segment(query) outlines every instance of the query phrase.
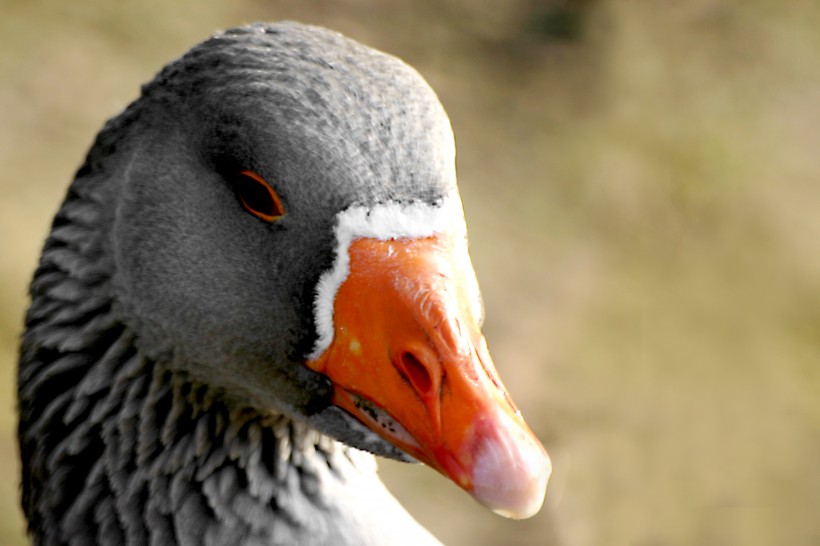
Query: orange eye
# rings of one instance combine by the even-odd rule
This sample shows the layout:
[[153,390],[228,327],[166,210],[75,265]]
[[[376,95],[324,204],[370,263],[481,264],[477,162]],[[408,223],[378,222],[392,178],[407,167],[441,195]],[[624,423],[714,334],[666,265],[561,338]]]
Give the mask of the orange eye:
[[262,220],[270,223],[284,216],[285,212],[279,197],[273,188],[258,174],[248,169],[240,172],[235,182],[235,187],[240,200],[246,210]]

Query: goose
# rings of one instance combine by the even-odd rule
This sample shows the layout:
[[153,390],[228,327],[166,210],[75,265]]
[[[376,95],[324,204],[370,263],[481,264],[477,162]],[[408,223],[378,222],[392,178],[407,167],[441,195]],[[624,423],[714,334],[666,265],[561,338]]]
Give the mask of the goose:
[[109,120],[98,134],[56,214],[31,284],[18,370],[19,445],[22,462],[22,504],[33,544],[223,545],[300,544],[434,544],[438,541],[410,516],[379,480],[374,455],[430,465],[492,511],[511,518],[529,518],[541,508],[550,471],[549,457],[510,398],[495,369],[482,333],[483,307],[468,252],[464,216],[456,184],[454,140],[449,120],[433,91],[416,71],[401,61],[325,29],[292,22],[247,25],[213,35],[165,67],[120,114]]

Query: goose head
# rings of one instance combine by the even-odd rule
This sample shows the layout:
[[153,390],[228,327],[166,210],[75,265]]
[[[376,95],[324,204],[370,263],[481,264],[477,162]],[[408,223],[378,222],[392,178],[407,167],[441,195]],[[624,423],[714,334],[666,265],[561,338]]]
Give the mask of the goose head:
[[454,140],[448,119],[436,96],[416,71],[402,62],[326,30],[289,23],[236,28],[205,41],[168,66],[143,88],[143,95],[101,133],[85,168],[109,179],[107,248],[113,262],[112,300],[136,336],[139,349],[150,358],[213,388],[221,397],[265,411],[282,412],[352,446],[394,458],[422,461],[446,476],[494,511],[515,518],[532,516],[542,504],[550,467],[547,455],[512,402],[496,372],[481,330],[482,304],[467,250],[466,229],[456,184]]

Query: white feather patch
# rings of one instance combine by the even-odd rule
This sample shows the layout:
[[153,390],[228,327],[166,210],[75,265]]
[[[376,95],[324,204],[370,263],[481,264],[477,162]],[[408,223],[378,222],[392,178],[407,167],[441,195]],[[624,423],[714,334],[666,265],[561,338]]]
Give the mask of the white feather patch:
[[312,351],[308,356],[309,361],[318,358],[330,345],[334,336],[333,312],[336,293],[349,274],[349,249],[352,242],[360,238],[372,238],[383,240],[426,237],[446,233],[466,238],[466,227],[460,198],[456,195],[445,198],[435,205],[419,202],[404,205],[399,203],[390,202],[370,207],[354,206],[339,213],[335,229],[336,241],[336,257],[333,267],[321,276],[317,285],[314,303],[314,315],[318,338]]

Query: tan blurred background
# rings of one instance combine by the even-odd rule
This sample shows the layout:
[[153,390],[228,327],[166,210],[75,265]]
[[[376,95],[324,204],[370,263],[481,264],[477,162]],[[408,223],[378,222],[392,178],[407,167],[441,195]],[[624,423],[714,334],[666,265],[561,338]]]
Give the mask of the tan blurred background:
[[54,211],[99,126],[126,105],[163,64],[218,29],[251,21],[290,18],[326,26],[408,60],[431,82],[451,116],[459,148],[458,167],[476,267],[487,304],[486,332],[498,367],[520,407],[553,456],[555,471],[543,512],[518,524],[492,515],[427,468],[383,464],[385,478],[415,517],[452,545],[820,545],[820,51],[820,3],[808,0],[778,1],[452,0],[401,2],[366,0],[71,2],[52,0],[0,0],[0,477],[0,545],[24,544],[17,502],[17,458],[14,428],[16,346],[26,299],[26,286]]

